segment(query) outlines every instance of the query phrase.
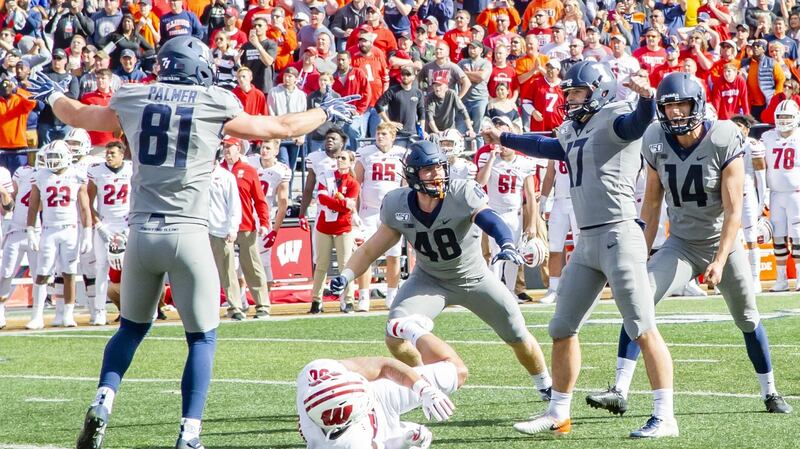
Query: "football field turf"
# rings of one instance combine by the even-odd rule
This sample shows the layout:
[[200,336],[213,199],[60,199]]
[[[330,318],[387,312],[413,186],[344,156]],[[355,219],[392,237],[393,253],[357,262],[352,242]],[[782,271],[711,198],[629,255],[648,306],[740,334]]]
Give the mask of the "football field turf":
[[[637,441],[626,438],[629,432],[643,424],[651,412],[651,396],[641,360],[633,384],[629,411],[621,418],[586,406],[585,392],[605,388],[613,379],[620,320],[614,303],[604,300],[582,331],[583,367],[573,402],[573,433],[560,438],[520,435],[511,428],[513,422],[545,409],[527,374],[516,362],[512,353],[483,322],[464,310],[450,310],[437,318],[434,332],[454,346],[471,371],[466,385],[452,397],[458,409],[451,422],[427,424],[434,434],[434,447],[455,449],[556,447],[571,448],[663,447],[676,448],[796,448],[800,421],[800,300],[797,295],[759,296],[759,304],[772,345],[772,357],[778,389],[797,410],[791,416],[766,414],[757,382],[745,351],[742,335],[731,321],[721,298],[666,300],[658,306],[659,325],[675,360],[675,408],[682,435],[676,439]],[[383,343],[384,312],[367,315],[330,315],[223,324],[220,328],[214,375],[203,425],[203,443],[209,448],[305,448],[298,434],[294,402],[294,378],[310,359],[389,354]],[[27,333],[0,332],[0,449],[73,448],[88,403],[93,399],[104,345],[114,330],[82,328],[70,331]],[[174,325],[155,326],[141,346],[116,398],[105,448],[172,448],[176,439],[180,414],[180,379],[186,352],[182,328]],[[549,363],[551,346],[546,327],[554,306],[522,306],[528,325],[542,344]],[[419,410],[403,416],[408,421],[425,422]]]

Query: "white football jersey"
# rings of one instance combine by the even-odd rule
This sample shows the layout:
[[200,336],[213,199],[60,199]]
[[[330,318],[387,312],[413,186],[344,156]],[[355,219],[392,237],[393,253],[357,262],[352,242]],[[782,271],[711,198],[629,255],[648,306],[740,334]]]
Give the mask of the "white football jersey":
[[277,209],[277,187],[283,182],[289,183],[292,174],[290,168],[286,164],[277,161],[273,166],[267,168],[262,166],[260,160],[260,156],[256,154],[250,156],[248,162],[256,168],[260,179],[261,186],[271,210]]
[[105,159],[101,157],[92,155],[86,155],[79,161],[73,163],[72,167],[85,177],[88,176],[88,172],[90,168],[96,165],[105,163]]
[[744,151],[745,151],[744,157],[745,171],[745,191],[747,192],[754,191],[756,185],[754,175],[755,177],[755,171],[753,167],[753,158],[765,158],[765,150],[763,144],[759,141],[749,137],[745,139]]
[[88,181],[77,170],[70,166],[62,173],[58,175],[47,169],[37,170],[32,181],[39,188],[42,208],[42,222],[43,226],[71,225],[79,225],[78,204],[78,193],[80,189]]
[[566,162],[564,161],[554,160],[555,175],[554,186],[553,188],[554,192],[553,197],[556,199],[570,199],[570,181]]
[[129,194],[131,188],[132,166],[129,161],[124,161],[122,166],[117,172],[113,171],[104,163],[91,166],[88,171],[88,180],[94,183],[96,187],[96,209],[102,221],[107,222],[120,223],[126,221],[130,209]]
[[[315,192],[320,184],[327,186],[335,186],[335,174],[338,168],[336,159],[329,157],[325,151],[315,151],[308,155],[305,162],[307,170],[311,169],[315,173],[317,184],[315,187]],[[335,213],[329,216],[326,211],[326,218],[335,220]],[[318,216],[323,207],[317,207],[317,215]]]
[[360,192],[362,207],[376,209],[380,208],[384,196],[389,192],[401,186],[403,166],[403,161],[405,149],[398,146],[394,146],[386,152],[381,151],[375,144],[359,148],[355,159],[364,167],[364,177]]
[[20,166],[14,174],[13,181],[16,185],[17,193],[15,199],[14,209],[11,221],[11,228],[17,230],[26,228],[27,224],[27,217],[30,200],[31,187],[33,182],[33,177],[37,170],[30,166]]
[[762,136],[766,160],[767,182],[769,189],[778,192],[792,192],[800,190],[800,145],[800,129],[793,132],[790,136],[783,138],[777,130],[766,131]]
[[463,179],[474,180],[477,174],[477,166],[471,161],[460,158],[456,158],[449,166],[451,180],[456,179]]
[[[525,179],[536,174],[537,164],[532,158],[516,154],[513,159],[507,161],[498,156],[494,160],[490,176],[486,186],[489,199],[488,203],[491,208],[501,212],[521,209],[522,205]],[[491,154],[487,151],[479,157],[478,166],[483,167]]]

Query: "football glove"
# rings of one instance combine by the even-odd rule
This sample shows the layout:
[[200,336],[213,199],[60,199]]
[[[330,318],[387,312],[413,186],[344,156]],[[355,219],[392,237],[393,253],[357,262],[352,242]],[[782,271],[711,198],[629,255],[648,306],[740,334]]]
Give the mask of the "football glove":
[[39,240],[37,237],[35,230],[33,226],[26,227],[26,231],[28,242],[28,247],[33,251],[39,251]]
[[492,258],[491,263],[493,265],[499,261],[509,261],[517,265],[521,265],[525,263],[524,259],[517,249],[515,245],[511,243],[506,243],[501,247],[501,251]]
[[29,76],[29,86],[27,89],[31,94],[31,98],[37,100],[46,102],[52,107],[57,99],[64,96],[71,77],[67,77],[59,83],[38,72]]
[[309,231],[309,226],[308,219],[304,216],[302,215],[298,217],[299,223],[300,228],[304,231]]
[[429,421],[432,417],[438,421],[448,420],[453,414],[455,407],[446,394],[434,387],[424,379],[421,379],[413,385],[412,389],[415,393],[419,394],[422,400],[422,409],[424,415]]
[[338,297],[344,292],[349,282],[347,278],[343,275],[339,275],[332,278],[330,282],[330,288],[331,294]]
[[425,425],[417,425],[418,427],[405,432],[402,449],[428,449],[432,442],[432,433]]
[[326,114],[328,120],[332,122],[340,121],[346,123],[351,123],[353,117],[356,113],[356,107],[352,103],[360,99],[362,95],[353,95],[342,97],[333,97],[333,95],[329,93],[323,99],[319,106]]
[[272,230],[264,237],[263,241],[264,245],[263,245],[265,249],[270,249],[275,243],[277,236],[277,231],[273,230]]
[[81,254],[85,254],[92,251],[92,228],[88,227],[83,229],[83,232],[80,238],[79,249]]

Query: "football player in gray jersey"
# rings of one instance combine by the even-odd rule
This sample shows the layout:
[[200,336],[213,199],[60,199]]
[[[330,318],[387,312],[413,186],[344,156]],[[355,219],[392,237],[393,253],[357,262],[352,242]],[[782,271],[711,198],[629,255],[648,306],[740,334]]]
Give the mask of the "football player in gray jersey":
[[115,394],[137,348],[149,330],[167,273],[175,302],[184,325],[189,349],[181,386],[183,396],[181,430],[175,447],[181,449],[201,449],[200,432],[202,415],[210,381],[219,319],[218,279],[214,275],[214,261],[207,235],[208,193],[214,159],[223,134],[257,141],[306,135],[328,120],[351,118],[354,109],[348,102],[355,98],[327,99],[317,108],[306,112],[275,117],[251,116],[243,112],[241,104],[230,92],[214,85],[214,65],[209,48],[195,37],[181,36],[170,40],[161,47],[158,56],[160,67],[158,82],[149,85],[129,84],[117,91],[108,106],[88,106],[65,97],[63,86],[43,76],[33,78],[30,90],[35,98],[48,102],[59,119],[72,126],[99,131],[124,132],[130,144],[133,166],[129,240],[125,254],[120,328],[106,345],[96,399],[89,408],[77,444],[77,449],[99,449],[102,445]]
[[[515,297],[487,267],[480,248],[481,230],[494,239],[502,249],[491,261],[507,260],[519,265],[525,262],[516,249],[511,231],[498,214],[487,206],[488,200],[482,188],[474,180],[450,180],[447,155],[435,144],[427,140],[411,144],[404,160],[404,175],[408,186],[391,191],[383,198],[380,214],[381,223],[376,233],[355,252],[339,276],[332,279],[330,285],[333,294],[340,294],[353,279],[364,272],[370,265],[403,237],[415,248],[417,264],[408,279],[399,289],[390,310],[385,343],[395,357],[411,366],[419,366],[423,363],[418,351],[399,335],[402,330],[393,325],[394,319],[418,314],[434,319],[447,305],[460,305],[470,310],[490,326],[513,350],[517,358],[531,376],[543,399],[548,400],[551,382],[543,354],[536,340],[527,329]],[[422,332],[427,325],[419,322],[417,331]]]
[[631,437],[653,437],[674,436],[678,434],[672,403],[672,363],[669,351],[655,325],[654,307],[646,270],[647,250],[642,229],[637,223],[634,193],[636,176],[640,166],[640,140],[655,111],[654,92],[645,77],[635,76],[625,85],[640,96],[634,110],[630,103],[612,103],[616,93],[617,83],[609,68],[601,63],[586,61],[571,66],[562,85],[566,98],[566,121],[557,131],[558,139],[531,134],[517,135],[490,128],[483,132],[488,143],[499,143],[532,156],[566,161],[571,185],[570,191],[581,238],[562,275],[555,312],[548,329],[553,340],[552,364],[553,374],[552,398],[546,413],[514,426],[517,431],[530,434],[545,432],[567,433],[571,430],[570,411],[571,396],[580,370],[579,330],[588,317],[606,283],[610,285],[617,305],[622,315],[626,333],[641,345],[654,398],[654,417],[641,428],[631,433]]
[[[659,85],[657,93],[658,123],[651,124],[644,135],[641,151],[647,165],[647,183],[641,218],[647,223],[658,223],[665,194],[671,233],[664,244],[648,262],[648,272],[656,303],[677,287],[702,273],[710,287],[718,287],[738,328],[742,331],[748,355],[755,369],[767,411],[775,413],[790,413],[792,409],[776,391],[772,369],[768,338],[757,309],[750,266],[738,235],[741,224],[744,178],[743,145],[744,139],[734,121],[704,121],[705,89],[696,78],[686,73],[676,72],[667,75]],[[590,405],[622,414],[627,408],[627,395],[639,353],[638,345],[623,332],[620,336],[616,385],[606,391],[589,395],[586,400]],[[645,236],[649,248],[655,238],[656,226],[647,226]]]

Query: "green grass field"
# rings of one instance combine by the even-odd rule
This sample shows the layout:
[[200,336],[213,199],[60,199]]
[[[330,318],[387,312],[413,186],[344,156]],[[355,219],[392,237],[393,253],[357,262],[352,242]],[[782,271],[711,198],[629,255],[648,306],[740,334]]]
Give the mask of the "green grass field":
[[[791,416],[768,415],[758,395],[759,387],[744,348],[742,336],[728,316],[722,299],[662,301],[658,309],[660,327],[675,359],[675,407],[681,430],[680,439],[636,441],[627,438],[628,433],[645,422],[651,410],[651,397],[641,361],[632,389],[630,411],[622,418],[586,406],[584,394],[612,383],[620,318],[613,303],[604,300],[582,332],[583,369],[573,403],[573,432],[564,438],[530,437],[513,432],[512,423],[544,409],[528,376],[490,329],[469,312],[444,313],[437,319],[435,333],[454,346],[471,371],[467,385],[453,396],[458,410],[450,422],[428,424],[434,434],[434,448],[532,448],[549,446],[567,448],[666,447],[675,448],[796,448],[800,417],[800,309],[797,296],[762,296],[758,300],[771,341],[778,388],[798,410]],[[385,315],[376,314],[222,324],[220,330],[215,370],[204,422],[203,441],[208,448],[304,448],[298,434],[294,406],[294,379],[304,364],[317,357],[342,358],[359,355],[389,355],[381,341]],[[0,332],[0,449],[73,448],[87,405],[93,399],[103,348],[112,331],[83,329],[30,334]],[[142,345],[118,395],[106,441],[107,448],[172,448],[177,434],[180,411],[179,381],[186,350],[180,326],[157,326]],[[554,307],[526,306],[522,309],[534,335],[540,339],[549,361],[550,346],[546,326]],[[408,421],[424,422],[421,411],[404,416]]]

